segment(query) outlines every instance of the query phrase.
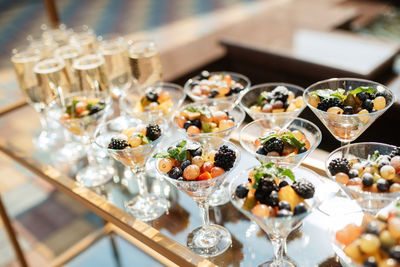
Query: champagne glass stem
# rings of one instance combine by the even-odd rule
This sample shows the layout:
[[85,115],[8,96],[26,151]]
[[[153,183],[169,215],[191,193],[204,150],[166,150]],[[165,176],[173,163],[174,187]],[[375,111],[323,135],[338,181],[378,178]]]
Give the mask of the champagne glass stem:
[[131,169],[134,174],[136,174],[137,178],[138,186],[139,190],[139,194],[143,196],[147,195],[148,194],[148,190],[146,182],[146,179],[144,174],[144,170],[140,168],[141,169],[134,168],[132,167]]
[[286,237],[279,237],[275,238],[270,238],[271,243],[272,243],[274,254],[274,261],[273,266],[281,266],[281,265],[283,258],[285,252],[284,252],[286,245]]
[[47,131],[48,129],[48,120],[47,113],[46,109],[42,108],[40,108],[39,111],[39,116],[40,122],[42,129],[42,130]]

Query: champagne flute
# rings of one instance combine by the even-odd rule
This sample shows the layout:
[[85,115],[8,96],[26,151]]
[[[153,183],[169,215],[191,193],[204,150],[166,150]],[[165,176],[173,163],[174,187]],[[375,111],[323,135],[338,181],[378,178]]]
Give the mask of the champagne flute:
[[73,71],[73,61],[77,58],[83,55],[83,49],[78,46],[71,44],[67,44],[57,48],[54,53],[54,55],[63,59],[65,63],[67,70],[68,71],[71,78],[72,87],[72,91],[76,91],[78,90],[77,86],[77,82],[74,78]]
[[58,45],[60,46],[68,44],[70,42],[71,30],[67,29],[65,25],[61,24],[58,28],[54,29],[49,29],[44,23],[41,27],[42,31],[43,29],[42,37],[45,42],[54,42]]
[[81,25],[83,26],[76,27],[71,29],[71,34],[70,43],[80,46],[83,50],[85,54],[96,53],[98,48],[98,45],[96,40],[96,36],[94,30],[86,25]]
[[73,61],[73,70],[75,78],[77,82],[77,86],[79,91],[88,91],[105,92],[109,93],[110,89],[109,80],[106,72],[105,65],[105,60],[101,55],[97,54],[90,54],[79,57]]
[[105,60],[105,64],[107,73],[110,81],[110,85],[111,91],[115,96],[119,97],[125,94],[125,91],[130,87],[132,81],[129,72],[129,61],[127,55],[127,44],[123,37],[114,35],[108,35],[104,36],[99,36],[99,53],[101,53]]
[[150,40],[142,40],[140,41],[134,41],[130,44],[128,49],[129,57],[129,62],[134,82],[138,87],[145,87],[153,83],[162,81],[162,69],[160,57],[158,50],[154,41]]
[[48,123],[46,111],[47,104],[53,100],[52,93],[46,90],[46,88],[43,89],[38,86],[38,81],[34,71],[34,67],[41,59],[41,55],[40,50],[27,46],[26,46],[13,49],[11,58],[19,86],[26,100],[40,115],[41,131],[34,142],[37,147],[44,150],[57,144],[56,134],[51,132],[48,126]]

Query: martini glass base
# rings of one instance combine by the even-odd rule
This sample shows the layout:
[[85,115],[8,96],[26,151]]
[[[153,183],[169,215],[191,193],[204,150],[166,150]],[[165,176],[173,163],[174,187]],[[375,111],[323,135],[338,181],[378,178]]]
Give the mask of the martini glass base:
[[37,149],[42,150],[49,150],[58,146],[61,140],[59,137],[59,135],[54,132],[47,131],[43,130],[34,138],[34,144]]
[[98,165],[94,165],[96,166],[89,166],[79,171],[76,177],[76,179],[79,185],[86,187],[94,187],[102,185],[106,183],[112,179],[114,174],[114,170],[112,167],[108,166]]
[[65,144],[62,148],[55,153],[54,157],[56,162],[66,162],[75,161],[81,158],[84,153],[84,149],[82,145],[80,143],[74,142],[70,142]]
[[229,202],[229,196],[228,189],[222,184],[210,197],[208,201],[210,206],[218,206],[223,205]]
[[134,216],[142,221],[150,221],[158,218],[164,214],[167,211],[169,203],[167,199],[157,197],[150,194],[144,195],[139,195],[127,203],[125,206],[128,212]]
[[297,265],[293,262],[286,259],[284,259],[279,263],[275,262],[272,260],[267,261],[259,265],[258,267],[296,267]]
[[195,229],[188,235],[187,243],[187,247],[193,251],[201,256],[206,257],[214,257],[219,255],[226,251],[230,247],[232,243],[231,235],[228,230],[221,226],[211,224],[206,227],[202,226]]

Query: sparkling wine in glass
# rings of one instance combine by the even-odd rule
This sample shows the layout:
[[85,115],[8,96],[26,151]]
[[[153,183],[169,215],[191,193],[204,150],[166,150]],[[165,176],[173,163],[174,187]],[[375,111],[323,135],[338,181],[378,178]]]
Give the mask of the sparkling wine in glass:
[[77,82],[78,90],[80,91],[84,91],[109,92],[110,90],[109,80],[107,74],[105,66],[105,60],[101,55],[97,54],[91,54],[89,55],[85,55],[76,59],[73,64],[74,75]]
[[83,55],[83,51],[79,46],[67,44],[59,47],[55,50],[54,55],[63,59],[65,63],[67,71],[68,71],[71,79],[72,85],[72,89],[73,91],[77,91],[77,82],[74,78],[73,71],[73,61],[79,57]]
[[86,25],[81,26],[77,27],[71,29],[71,32],[70,43],[73,44],[77,45],[81,47],[85,54],[96,53],[98,48],[96,37],[94,30]]
[[118,97],[124,94],[125,91],[130,87],[132,80],[131,81],[129,62],[127,50],[127,44],[124,39],[124,38],[120,36],[111,35],[109,36],[99,36],[99,53],[101,53],[105,60],[105,64],[107,73],[110,81],[111,92]]
[[158,50],[154,42],[150,40],[144,40],[142,41],[136,41],[131,43],[128,50],[129,56],[129,62],[131,69],[132,74],[134,81],[134,83],[140,87],[152,84],[153,83],[162,81],[162,69],[160,57]]
[[46,113],[47,104],[53,99],[52,93],[39,87],[37,77],[34,71],[34,67],[41,59],[41,55],[40,50],[27,46],[29,47],[22,47],[13,49],[11,60],[14,68],[19,86],[26,100],[40,115],[41,131],[34,142],[37,147],[41,149],[47,149],[56,144],[56,135],[49,130]]

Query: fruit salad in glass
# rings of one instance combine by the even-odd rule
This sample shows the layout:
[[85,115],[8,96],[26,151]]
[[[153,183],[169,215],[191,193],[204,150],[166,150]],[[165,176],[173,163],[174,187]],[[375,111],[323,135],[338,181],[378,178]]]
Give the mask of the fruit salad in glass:
[[248,173],[248,183],[238,185],[235,190],[236,197],[244,200],[242,208],[249,211],[253,214],[258,216],[277,217],[284,217],[298,215],[307,212],[308,204],[304,201],[313,197],[315,190],[314,185],[309,181],[302,179],[295,179],[293,172],[289,169],[280,168],[274,163],[270,162],[254,168]]
[[366,213],[360,220],[355,220],[339,230],[334,232],[334,249],[336,253],[340,258],[341,262],[346,264],[346,266],[385,267],[395,267],[400,265],[400,207],[398,202],[397,206],[390,211],[387,215],[380,215],[376,217]]
[[217,98],[222,99],[229,100],[235,103],[239,101],[241,96],[247,91],[250,86],[250,82],[248,78],[240,74],[232,72],[209,72],[205,70],[197,76],[188,80],[184,87],[186,92],[193,101],[198,101],[206,99],[212,99]]
[[194,137],[212,135],[218,135],[222,137],[229,137],[233,130],[241,124],[245,117],[245,113],[241,108],[237,106],[233,108],[231,106],[231,102],[225,101],[214,101],[206,100],[208,101],[203,101],[186,105],[181,108],[175,115],[175,122],[181,131],[184,131],[187,136]]
[[328,165],[328,169],[331,176],[339,183],[347,186],[354,190],[376,193],[392,193],[400,191],[400,147],[396,147],[389,154],[383,155],[377,150],[370,154],[365,158],[357,158],[355,157],[350,159],[343,157],[339,157],[331,159]]
[[315,108],[329,113],[350,115],[355,114],[366,114],[376,112],[384,109],[389,101],[389,95],[382,87],[382,90],[372,88],[374,87],[361,86],[346,92],[346,90],[339,88],[337,90],[327,89],[320,89],[309,93],[308,103]]
[[272,129],[267,129],[263,131],[262,136],[254,140],[254,144],[257,148],[256,153],[263,155],[277,157],[282,156],[286,157],[289,156],[293,156],[308,151],[310,148],[310,143],[306,137],[301,131],[297,130],[282,129],[279,127],[275,127]]
[[236,153],[225,145],[223,145],[216,150],[212,150],[204,154],[200,144],[193,143],[190,141],[184,140],[175,147],[171,147],[165,152],[159,152],[154,155],[155,158],[162,158],[158,163],[158,169],[172,179],[178,179],[184,181],[198,181],[211,179],[219,176],[230,170],[234,165],[236,158]]
[[250,110],[255,112],[274,113],[289,112],[293,112],[297,111],[302,108],[305,104],[302,94],[296,97],[294,96],[296,95],[285,86],[279,85],[274,88],[271,92],[266,91],[262,91],[259,95],[256,102],[252,104],[249,108]]

